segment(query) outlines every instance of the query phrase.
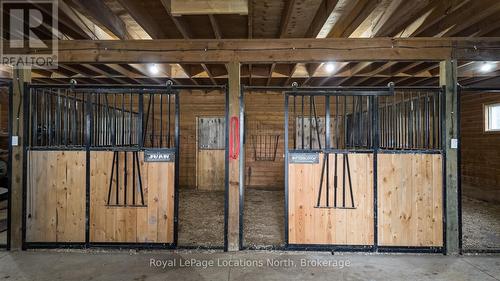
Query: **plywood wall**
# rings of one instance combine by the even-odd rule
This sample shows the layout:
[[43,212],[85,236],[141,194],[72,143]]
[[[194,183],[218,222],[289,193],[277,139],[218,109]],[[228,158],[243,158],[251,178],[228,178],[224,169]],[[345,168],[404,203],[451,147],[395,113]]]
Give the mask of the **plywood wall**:
[[[322,167],[323,155],[320,154],[320,164],[289,164],[289,207],[288,211],[289,221],[289,244],[325,244],[348,245],[372,245],[374,241],[373,196],[373,154],[348,154],[352,178],[352,183],[355,205],[355,209],[316,208]],[[333,190],[334,166],[330,165],[330,172],[330,202],[333,202],[334,194]],[[335,156],[331,153],[329,162],[334,164]],[[341,188],[336,191],[340,204]],[[343,168],[339,165],[337,172],[340,176]],[[343,160],[343,156],[339,154],[338,160],[340,164]],[[342,186],[342,177],[339,176],[339,186]],[[325,189],[326,179],[324,179],[323,190]]]
[[26,242],[85,242],[85,189],[86,153],[82,151],[29,151],[28,156],[26,230]]
[[[175,171],[173,162],[165,163],[145,163],[143,153],[139,153],[139,157],[146,207],[127,207],[107,206],[107,198],[113,158],[113,152],[91,152],[91,168],[90,233],[90,242],[163,243],[173,243],[174,195],[174,175]],[[123,156],[119,167],[124,167]],[[128,166],[130,170],[133,165],[129,157],[130,162]],[[123,177],[118,180],[123,184]],[[132,176],[132,170],[127,173]],[[129,183],[133,180],[129,177]]]
[[463,184],[467,185],[478,186],[485,189],[500,190],[500,132],[484,132],[484,115],[483,108],[485,104],[500,103],[500,95],[496,94],[480,93],[463,93],[461,97],[461,154],[462,178]]
[[378,241],[380,246],[443,246],[443,204],[443,189],[442,156],[435,154],[378,154]]

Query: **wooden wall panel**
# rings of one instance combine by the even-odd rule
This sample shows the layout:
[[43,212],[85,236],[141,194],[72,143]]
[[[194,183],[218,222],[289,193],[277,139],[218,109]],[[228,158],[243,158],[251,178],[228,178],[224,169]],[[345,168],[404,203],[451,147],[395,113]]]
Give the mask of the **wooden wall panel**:
[[224,190],[225,162],[225,150],[198,150],[197,171],[197,188],[201,190]]
[[443,196],[442,156],[435,154],[378,154],[378,241],[380,246],[443,246],[443,241]]
[[[355,203],[355,209],[316,208],[321,173],[323,154],[320,154],[320,164],[289,164],[289,208],[288,212],[289,218],[289,244],[324,244],[347,245],[372,245],[374,241],[373,196],[373,154],[348,154],[352,178],[352,184]],[[333,186],[335,155],[330,154],[330,206],[332,206],[334,197]],[[341,187],[337,191],[337,202],[341,205]],[[342,163],[344,155],[338,154],[338,163]],[[343,177],[339,176],[338,187],[342,186]],[[338,175],[342,175],[342,165],[337,168]],[[326,176],[323,185],[325,191]],[[345,200],[351,200],[348,195]]]
[[[500,190],[500,132],[484,132],[484,113],[483,108],[485,104],[500,103],[500,95],[496,94],[480,93],[463,93],[461,97],[461,156],[462,180],[464,184],[479,186],[486,189]],[[490,192],[487,194],[494,194]]]
[[26,230],[26,242],[85,242],[85,189],[86,153],[82,151],[29,151],[28,156]]
[[195,188],[197,184],[196,182],[197,156],[197,117],[204,117],[225,116],[225,93],[214,91],[207,93],[200,91],[181,91],[180,95],[180,156],[179,163],[180,167],[179,184],[182,188]]
[[[139,153],[139,157],[146,207],[127,207],[107,206],[107,199],[113,156],[113,152],[91,152],[91,172],[90,241],[95,242],[160,243],[173,243],[174,195],[174,183],[175,167],[174,163],[145,163],[143,153]],[[124,167],[123,156],[119,167]],[[119,179],[123,184],[123,177]],[[132,167],[130,161],[128,167]],[[127,174],[131,175],[131,171]]]

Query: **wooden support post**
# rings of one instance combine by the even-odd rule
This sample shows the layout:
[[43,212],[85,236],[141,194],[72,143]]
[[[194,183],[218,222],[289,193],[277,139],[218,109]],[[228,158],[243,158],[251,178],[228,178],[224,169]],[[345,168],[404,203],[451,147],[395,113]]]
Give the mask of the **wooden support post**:
[[[228,251],[238,251],[239,249],[240,236],[239,229],[239,219],[240,211],[239,213],[240,183],[240,156],[235,159],[230,157],[229,162],[229,185],[228,208],[228,231],[227,235],[228,247]],[[232,117],[240,117],[240,63],[234,61],[227,64],[229,83],[229,118],[230,133],[229,137],[235,140],[237,135],[240,135],[240,132],[235,130],[230,121]],[[239,151],[243,151],[244,147],[240,147]],[[234,147],[235,147],[239,144],[233,143]]]
[[452,142],[458,142],[458,106],[457,81],[457,64],[456,60],[448,60],[440,62],[440,85],[445,87],[445,129],[443,138],[445,147],[446,159],[446,187],[446,215],[446,237],[444,237],[446,245],[446,254],[459,254],[459,215],[458,180],[458,151],[457,147],[452,146]]
[[13,138],[17,136],[18,138],[18,145],[12,147],[11,184],[11,214],[10,212],[11,220],[10,230],[11,236],[11,250],[20,250],[22,245],[22,210],[23,170],[23,154],[25,142],[25,137],[23,134],[24,111],[23,110],[24,102],[23,98],[24,92],[24,82],[31,82],[31,69],[13,69],[13,93],[11,110],[12,133]]

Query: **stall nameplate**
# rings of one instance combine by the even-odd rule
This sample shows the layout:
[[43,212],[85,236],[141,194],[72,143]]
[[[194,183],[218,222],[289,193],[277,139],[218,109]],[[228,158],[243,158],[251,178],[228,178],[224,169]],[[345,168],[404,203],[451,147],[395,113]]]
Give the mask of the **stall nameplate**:
[[144,153],[144,161],[147,162],[174,162],[175,160],[175,152],[174,152],[170,150],[145,150]]
[[290,153],[289,156],[289,163],[294,164],[318,164],[319,162],[319,153]]

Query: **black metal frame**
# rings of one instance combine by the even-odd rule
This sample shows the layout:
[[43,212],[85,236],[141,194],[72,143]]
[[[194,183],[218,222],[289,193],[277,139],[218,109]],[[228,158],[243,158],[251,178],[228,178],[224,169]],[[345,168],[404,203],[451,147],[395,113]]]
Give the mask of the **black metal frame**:
[[[378,96],[394,95],[394,90],[419,90],[438,91],[441,98],[440,119],[441,121],[439,133],[443,136],[445,131],[445,112],[444,91],[443,87],[391,87],[390,85],[387,87],[309,87],[305,88],[289,87],[269,87],[259,86],[249,87],[242,86],[240,98],[240,103],[243,107],[239,112],[243,112],[244,104],[243,105],[245,91],[272,91],[285,92],[285,166],[285,246],[272,246],[271,249],[282,250],[327,251],[336,252],[372,252],[413,253],[445,253],[446,249],[446,170],[445,172],[446,164],[445,145],[444,138],[441,138],[441,149],[380,149],[379,144],[379,111]],[[302,150],[289,150],[288,146],[289,134],[289,120],[288,111],[289,103],[288,96],[291,94],[301,95],[340,96],[350,96],[354,95],[367,96],[371,99],[371,103],[376,110],[373,110],[372,126],[373,130],[371,133],[373,149],[326,149],[330,152],[343,153],[373,153],[374,201],[374,245],[345,245],[289,244],[288,232],[288,165],[290,152],[299,152]],[[398,154],[442,154],[443,180],[443,247],[378,246],[378,232],[377,161],[379,153]],[[240,189],[240,249],[260,249],[253,247],[244,247],[243,236],[243,193]],[[243,126],[245,122],[241,122],[240,129],[244,131]],[[240,138],[241,145],[243,145],[244,138]],[[244,163],[243,157],[240,161]],[[329,127],[325,129],[329,132]]]
[[[175,158],[174,201],[174,218],[173,243],[142,243],[90,242],[90,151],[103,151],[107,150],[116,151],[144,150],[144,144],[141,140],[138,147],[95,147],[91,146],[91,142],[93,131],[93,115],[90,109],[92,104],[90,98],[86,100],[85,119],[85,145],[81,147],[36,147],[31,148],[28,144],[24,147],[23,172],[23,189],[22,250],[41,248],[107,248],[130,249],[174,249],[178,247],[178,221],[179,199],[179,181],[180,113],[179,94],[180,90],[225,90],[226,86],[214,86],[154,85],[95,85],[55,84],[32,84],[26,83],[24,86],[24,108],[25,112],[29,112],[30,100],[30,89],[45,88],[68,89],[74,89],[92,94],[131,93],[139,95],[139,114],[142,120],[144,114],[143,109],[142,95],[149,93],[168,93],[173,94],[175,98],[174,141]],[[26,242],[26,209],[27,187],[27,153],[31,150],[39,150],[43,151],[60,150],[75,150],[86,151],[86,175],[85,216],[85,241],[73,243],[55,242]],[[29,137],[29,118],[25,118],[24,123],[24,135]],[[227,228],[227,197],[225,203],[225,228]],[[227,230],[225,233],[225,249],[227,246]],[[142,140],[142,127],[141,125],[140,139]],[[227,114],[227,104],[226,106],[226,116]]]
[[12,184],[12,138],[13,112],[13,85],[12,81],[8,82],[0,82],[0,87],[8,87],[8,164],[8,181],[7,214],[7,235],[6,244],[1,244],[0,249],[2,248],[10,251],[11,245],[11,220],[12,198],[12,194],[11,190]]

